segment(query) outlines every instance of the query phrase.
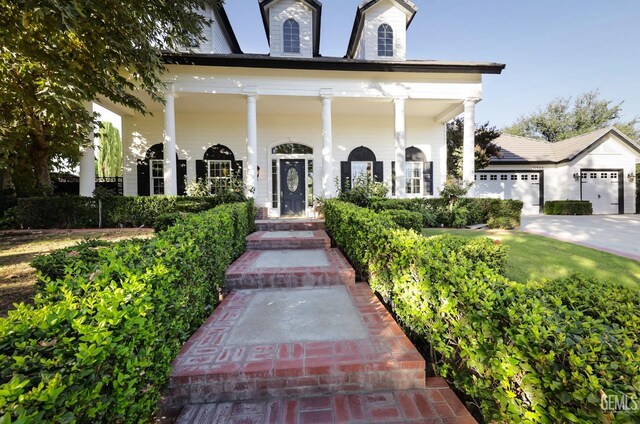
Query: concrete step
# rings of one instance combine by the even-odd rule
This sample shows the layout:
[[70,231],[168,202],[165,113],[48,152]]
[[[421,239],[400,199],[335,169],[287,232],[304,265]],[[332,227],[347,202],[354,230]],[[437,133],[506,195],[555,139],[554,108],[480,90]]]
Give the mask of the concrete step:
[[256,220],[255,223],[258,231],[309,231],[324,230],[324,219],[301,219],[274,219]]
[[308,250],[249,250],[231,265],[226,272],[226,286],[228,290],[268,288],[286,288],[343,285],[355,285],[355,272],[339,250],[335,249],[324,250],[318,249]]
[[252,250],[274,250],[331,249],[331,241],[325,230],[317,230],[315,231],[260,231],[250,234],[247,238],[247,249]]
[[425,361],[365,283],[351,286],[295,289],[243,290],[232,292],[222,303],[208,320],[187,342],[174,362],[167,396],[164,400],[165,413],[179,412],[185,405],[260,399],[302,397],[417,389],[425,389]]
[[188,405],[183,409],[176,424],[209,423],[223,423],[236,422],[262,424],[273,423],[322,423],[326,424],[337,423],[448,423],[467,424],[476,423],[469,413],[444,380],[440,378],[428,378],[426,390],[407,390],[385,391],[357,394],[335,394],[302,398],[284,398],[244,401],[234,401],[208,404]]

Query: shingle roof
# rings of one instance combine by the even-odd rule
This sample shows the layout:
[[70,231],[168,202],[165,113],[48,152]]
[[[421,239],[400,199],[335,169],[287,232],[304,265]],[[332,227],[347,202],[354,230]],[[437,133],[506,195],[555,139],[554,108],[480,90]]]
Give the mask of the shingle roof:
[[585,134],[554,143],[523,137],[507,134],[503,134],[493,142],[501,148],[502,154],[502,158],[491,157],[491,164],[511,163],[559,163],[571,161],[610,134],[613,133],[625,143],[640,154],[640,146],[614,127],[608,127]]

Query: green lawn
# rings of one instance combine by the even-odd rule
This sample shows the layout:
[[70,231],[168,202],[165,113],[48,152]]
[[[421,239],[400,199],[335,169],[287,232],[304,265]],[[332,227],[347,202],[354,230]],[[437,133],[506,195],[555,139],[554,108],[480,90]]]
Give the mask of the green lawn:
[[498,239],[508,247],[507,277],[513,281],[524,282],[546,278],[553,279],[566,276],[576,272],[584,274],[612,284],[619,284],[640,289],[640,262],[592,249],[544,237],[516,231],[505,231],[497,230],[481,231],[477,230],[425,229],[422,233],[427,236],[447,233],[469,238],[486,236],[494,239]]

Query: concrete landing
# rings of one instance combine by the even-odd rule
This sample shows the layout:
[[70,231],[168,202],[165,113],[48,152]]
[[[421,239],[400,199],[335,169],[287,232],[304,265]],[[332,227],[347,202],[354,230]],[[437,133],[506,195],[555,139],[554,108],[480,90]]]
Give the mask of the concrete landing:
[[[352,286],[326,289],[258,290],[244,290],[231,293],[208,320],[187,342],[174,362],[174,370],[170,378],[169,391],[165,406],[170,410],[178,410],[186,405],[252,399],[279,398],[388,390],[405,390],[425,387],[425,361],[365,283]],[[273,324],[273,329],[262,323],[263,336],[250,328],[261,315],[263,322]],[[283,326],[292,330],[284,335],[277,321],[283,318],[289,321]],[[269,303],[279,298],[279,307],[270,308]],[[289,305],[298,311],[281,311]],[[261,310],[251,312],[251,307],[257,305]]]
[[226,274],[227,288],[231,290],[266,288],[287,288],[344,285],[354,285],[356,273],[338,249],[314,250],[270,250],[264,251],[252,250],[248,251],[229,267]]
[[247,248],[251,250],[288,250],[311,249],[330,249],[332,242],[324,230],[316,230],[312,231],[261,231],[253,233],[247,237]]
[[355,340],[367,338],[368,334],[358,315],[358,311],[344,287],[326,287],[313,290],[268,290],[255,293],[247,306],[246,310],[229,336],[227,343],[234,344],[289,343],[294,342],[336,340]]

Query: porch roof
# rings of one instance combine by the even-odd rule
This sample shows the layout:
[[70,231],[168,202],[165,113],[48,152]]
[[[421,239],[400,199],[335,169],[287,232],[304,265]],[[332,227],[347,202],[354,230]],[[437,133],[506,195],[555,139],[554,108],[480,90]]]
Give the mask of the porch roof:
[[218,54],[196,53],[176,53],[166,52],[161,55],[165,64],[253,68],[294,69],[332,71],[363,72],[399,72],[422,73],[464,73],[487,74],[500,74],[506,68],[505,64],[489,62],[463,62],[428,60],[386,61],[378,61],[331,57],[298,58],[288,57],[273,57],[261,54]]

